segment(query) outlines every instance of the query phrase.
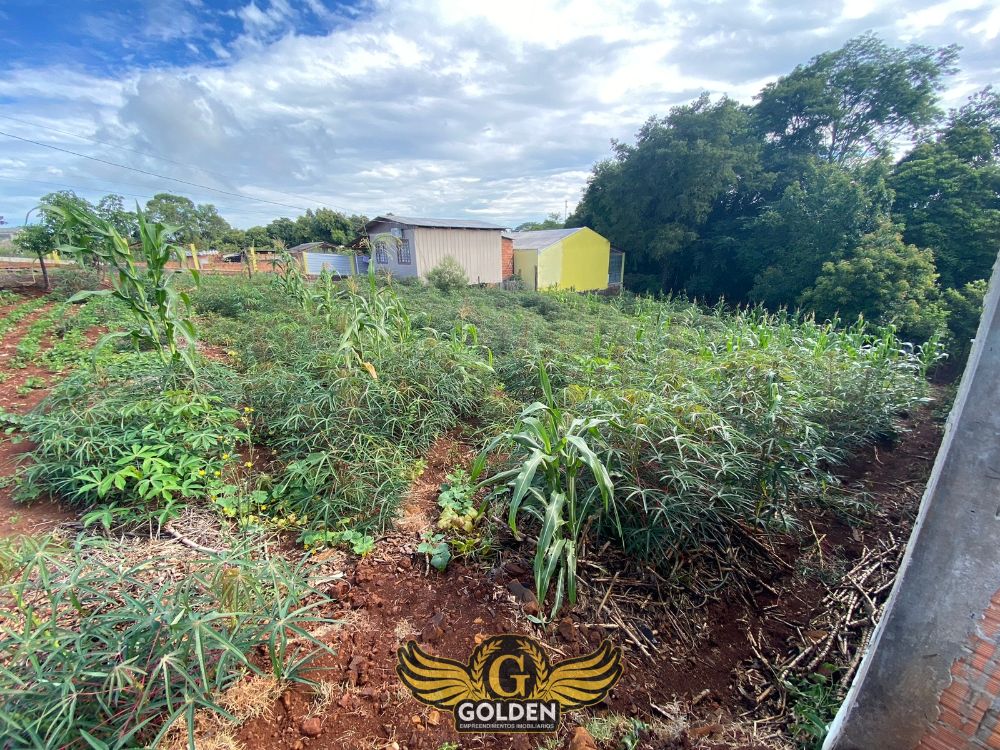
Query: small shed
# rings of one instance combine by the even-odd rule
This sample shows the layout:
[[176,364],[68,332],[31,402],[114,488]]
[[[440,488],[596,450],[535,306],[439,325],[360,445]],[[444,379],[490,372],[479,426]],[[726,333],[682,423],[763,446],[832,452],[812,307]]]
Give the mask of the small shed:
[[372,259],[378,270],[388,271],[398,277],[416,277],[423,278],[446,258],[451,258],[463,268],[470,283],[498,284],[503,280],[502,247],[502,235],[505,227],[477,220],[404,217],[389,213],[375,217],[364,228],[369,238],[373,238]]
[[578,291],[605,290],[609,287],[610,241],[587,227],[574,228],[517,232],[512,233],[514,253],[514,270],[529,287],[537,290],[554,289],[570,289]]
[[341,276],[349,276],[367,272],[367,258],[355,256],[351,251],[328,242],[311,242],[299,244],[287,250],[299,263],[303,273],[312,276],[318,276],[325,270],[330,273]]

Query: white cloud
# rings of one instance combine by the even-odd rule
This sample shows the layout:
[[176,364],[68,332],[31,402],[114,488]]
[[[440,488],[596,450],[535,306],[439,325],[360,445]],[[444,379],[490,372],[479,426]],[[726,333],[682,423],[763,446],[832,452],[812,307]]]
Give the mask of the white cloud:
[[[956,92],[976,90],[995,77],[996,59],[983,45],[997,35],[1000,16],[976,0],[954,0],[928,5],[922,0],[897,5],[850,0],[827,6],[784,0],[741,2],[582,0],[513,0],[506,2],[380,0],[348,21],[314,0],[297,9],[284,0],[253,0],[233,12],[243,34],[228,47],[205,35],[196,41],[216,54],[214,64],[137,69],[115,78],[102,78],[59,66],[14,70],[5,75],[4,113],[161,155],[190,166],[182,166],[13,124],[12,132],[143,169],[305,208],[321,203],[368,213],[391,211],[453,216],[472,215],[512,223],[574,206],[593,162],[607,156],[610,139],[629,139],[647,117],[694,98],[703,89],[749,101],[764,82],[872,27],[891,42],[904,38],[935,44],[959,41],[975,47],[972,64],[956,82]],[[90,186],[122,185],[121,192],[143,195],[166,189],[218,204],[230,221],[245,226],[295,211],[228,197],[5,140],[0,167],[0,213],[16,216],[23,207],[26,180],[48,180]],[[313,18],[339,25],[320,37],[297,34],[296,23],[315,31]],[[954,25],[957,38],[941,38],[942,29]]]

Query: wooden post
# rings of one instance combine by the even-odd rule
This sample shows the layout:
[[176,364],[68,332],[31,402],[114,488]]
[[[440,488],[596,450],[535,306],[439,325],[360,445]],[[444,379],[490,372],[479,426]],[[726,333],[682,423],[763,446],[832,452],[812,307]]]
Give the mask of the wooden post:
[[257,272],[257,261],[254,244],[249,247],[249,253],[250,259],[249,268],[251,275]]
[[304,275],[308,276],[307,252],[303,251],[301,255],[302,255],[302,259],[301,263],[303,276]]
[[200,265],[199,258],[194,242],[189,245],[191,251],[193,263],[195,269],[200,271]]
[[352,253],[351,258],[351,271],[352,275],[358,275],[357,255]]

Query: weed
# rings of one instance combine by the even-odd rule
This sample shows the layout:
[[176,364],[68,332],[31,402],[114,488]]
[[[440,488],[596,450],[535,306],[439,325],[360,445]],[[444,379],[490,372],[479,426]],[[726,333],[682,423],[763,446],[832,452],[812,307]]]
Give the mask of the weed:
[[[3,569],[10,571],[0,593],[14,613],[0,637],[0,686],[6,699],[0,707],[0,734],[17,747],[122,748],[157,743],[175,722],[186,721],[190,748],[194,748],[195,713],[200,709],[227,716],[219,697],[247,673],[270,676],[274,680],[302,681],[300,672],[323,646],[305,628],[323,621],[315,612],[326,601],[322,594],[305,586],[304,569],[267,556],[265,548],[246,547],[223,557],[193,561],[180,576],[163,578],[171,563],[155,556],[135,565],[122,565],[106,542],[79,539],[66,549],[46,538],[3,549]],[[259,647],[267,659],[262,669],[245,656]],[[314,603],[299,604],[307,595]]]
[[[794,721],[789,728],[803,750],[819,750],[822,746],[830,725],[839,707],[842,699],[829,675],[821,673],[814,673],[804,678],[785,681],[785,687],[789,694]],[[833,665],[826,664],[822,667],[830,672],[834,670]]]
[[443,534],[435,534],[426,530],[421,536],[421,541],[417,548],[417,552],[425,555],[428,563],[441,573],[445,571],[452,557],[450,548]]

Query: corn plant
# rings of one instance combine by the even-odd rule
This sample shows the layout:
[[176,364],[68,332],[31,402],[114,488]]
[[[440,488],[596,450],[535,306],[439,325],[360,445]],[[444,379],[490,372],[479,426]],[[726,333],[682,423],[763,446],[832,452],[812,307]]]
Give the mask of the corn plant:
[[274,259],[272,259],[272,268],[276,273],[274,278],[277,288],[290,299],[304,309],[308,308],[310,301],[310,297],[300,266],[293,256],[282,246]]
[[[125,303],[138,323],[129,332],[112,332],[103,338],[100,344],[128,335],[137,349],[142,345],[152,347],[166,366],[181,364],[194,373],[196,369],[195,348],[196,334],[194,324],[186,314],[190,301],[187,293],[175,289],[174,278],[183,271],[166,269],[171,260],[182,261],[181,249],[167,239],[175,229],[159,223],[148,223],[143,212],[137,208],[137,214],[141,255],[146,267],[140,271],[135,253],[126,238],[122,237],[112,223],[69,201],[50,204],[46,210],[60,220],[60,232],[78,244],[62,244],[59,249],[85,263],[97,262],[110,265],[112,290],[90,290],[77,293],[69,301],[74,302],[98,295],[111,295]],[[189,272],[197,286],[200,279],[199,271],[190,268]]]
[[[186,721],[189,748],[194,749],[195,711],[206,710],[231,718],[218,702],[225,689],[247,674],[269,674],[278,680],[305,681],[301,674],[315,656],[330,649],[309,632],[312,627],[329,621],[317,612],[329,599],[306,584],[309,568],[267,555],[267,548],[250,543],[224,555],[189,561],[178,571],[176,561],[154,556],[132,563],[122,563],[113,543],[81,537],[66,548],[50,538],[30,539],[0,549],[0,599],[6,616],[0,639],[0,731],[5,747],[31,748],[110,749],[155,746],[175,722]],[[264,659],[247,658],[256,650]]]
[[543,606],[552,581],[556,584],[551,616],[555,616],[561,607],[564,593],[571,606],[576,603],[578,554],[586,524],[595,517],[614,510],[614,488],[607,468],[592,446],[604,442],[598,429],[610,423],[610,416],[581,418],[566,413],[556,405],[545,366],[540,363],[538,373],[545,401],[532,403],[523,410],[515,428],[490,442],[474,463],[471,474],[474,481],[482,474],[487,456],[501,444],[512,444],[514,453],[512,459],[518,466],[495,475],[486,482],[511,481],[511,494],[508,509],[508,523],[513,533],[520,538],[518,519],[523,510],[540,522],[533,567],[538,602]]

